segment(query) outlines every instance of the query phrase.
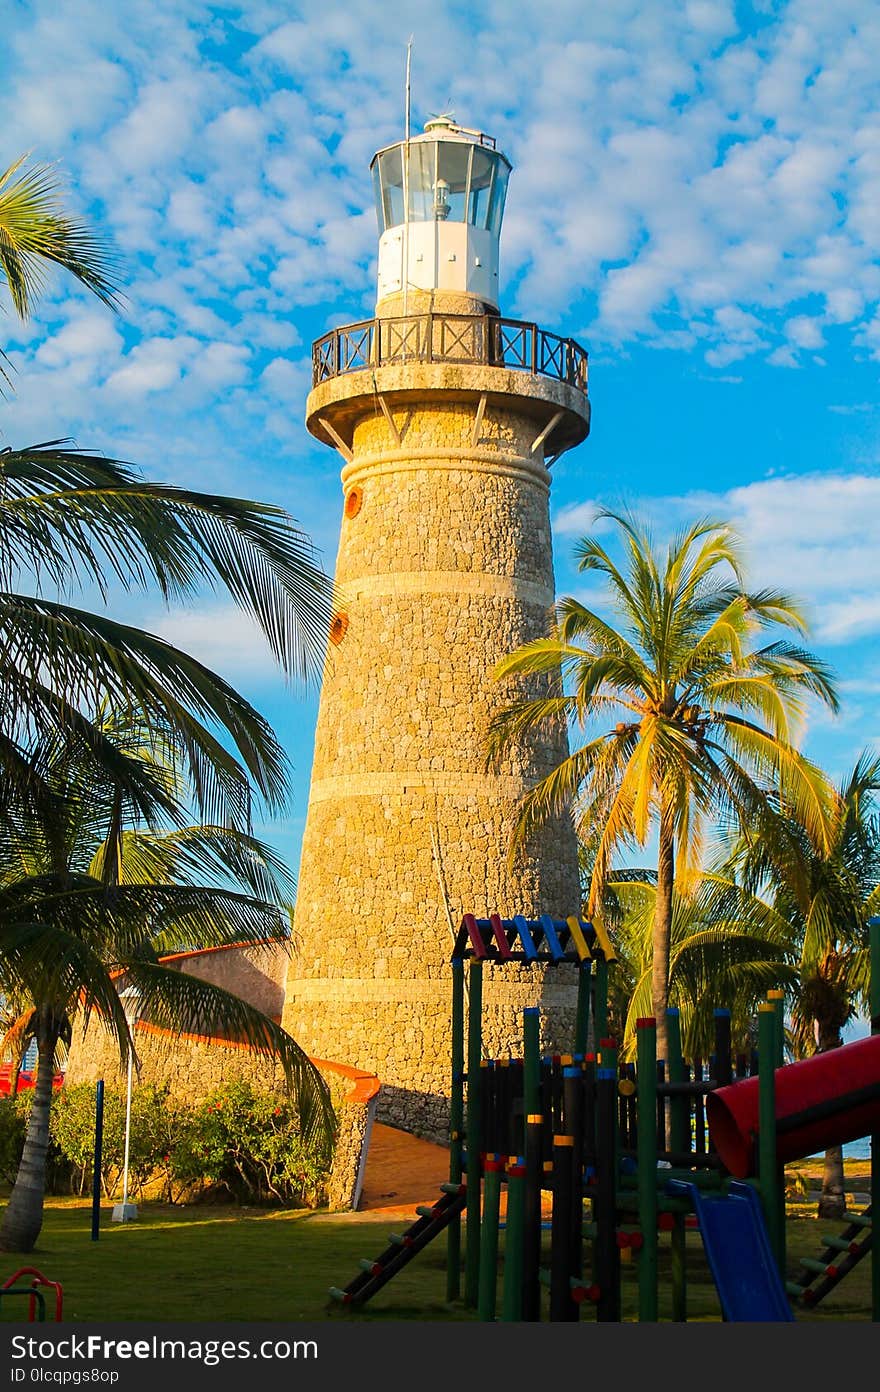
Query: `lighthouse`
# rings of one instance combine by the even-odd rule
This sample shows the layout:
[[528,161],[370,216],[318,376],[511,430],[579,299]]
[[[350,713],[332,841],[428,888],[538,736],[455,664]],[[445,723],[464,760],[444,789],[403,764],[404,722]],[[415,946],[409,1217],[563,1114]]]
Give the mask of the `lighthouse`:
[[[306,428],[341,459],[340,536],[335,577],[338,592],[321,691],[283,1022],[311,1055],[354,1065],[379,1075],[381,1118],[425,1136],[445,1137],[449,1084],[450,954],[463,912],[569,916],[580,908],[576,839],[567,817],[548,824],[513,861],[508,854],[517,799],[566,755],[565,728],[512,749],[499,766],[486,766],[486,733],[493,715],[523,689],[493,677],[494,664],[521,644],[546,633],[554,594],[549,506],[552,461],[588,435],[587,358],[580,344],[499,312],[499,243],[511,165],[492,137],[443,117],[430,121],[422,134],[379,150],[371,164],[379,228],[377,301],[373,318],[334,329],[313,344],[313,385],[306,405]],[[518,1048],[525,1005],[540,1005],[545,1048],[571,1038],[575,1001],[574,967],[527,968],[484,979],[485,1044],[493,1057]]]

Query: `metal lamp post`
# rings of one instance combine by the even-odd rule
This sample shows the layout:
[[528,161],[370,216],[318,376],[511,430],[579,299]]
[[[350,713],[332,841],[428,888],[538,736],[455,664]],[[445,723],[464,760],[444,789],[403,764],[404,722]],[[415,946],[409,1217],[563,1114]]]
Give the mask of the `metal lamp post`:
[[[114,1205],[112,1217],[113,1222],[130,1222],[137,1218],[138,1210],[135,1204],[128,1201],[131,1112],[133,1074],[133,1049],[129,1045],[127,1061],[126,1116],[125,1122],[122,1202]],[[132,1031],[137,1018],[139,1002],[139,992],[130,986],[120,994],[129,1027]]]

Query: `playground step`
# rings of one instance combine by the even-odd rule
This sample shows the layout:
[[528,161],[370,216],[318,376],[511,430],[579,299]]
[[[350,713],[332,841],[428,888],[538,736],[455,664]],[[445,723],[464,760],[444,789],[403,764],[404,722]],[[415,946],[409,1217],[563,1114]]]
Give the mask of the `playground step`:
[[857,1251],[859,1246],[858,1242],[844,1237],[840,1237],[833,1235],[823,1235],[820,1239],[824,1246],[834,1251],[853,1253]]
[[454,1185],[444,1189],[441,1198],[432,1206],[421,1205],[417,1210],[418,1217],[404,1233],[391,1233],[388,1237],[388,1246],[375,1260],[359,1259],[360,1271],[343,1291],[333,1286],[330,1290],[332,1299],[351,1305],[363,1304],[405,1266],[432,1240],[447,1229],[448,1225],[461,1214],[466,1202],[466,1194],[464,1185]]
[[843,1214],[842,1221],[854,1227],[868,1229],[872,1228],[872,1221],[869,1210],[862,1214],[847,1212]]
[[[863,1214],[848,1214],[849,1226],[840,1237],[822,1239],[827,1243],[821,1260],[802,1259],[799,1279],[801,1290],[801,1298],[805,1304],[814,1307],[832,1290],[871,1252],[873,1235],[871,1230],[869,1209]],[[835,1252],[841,1252],[840,1256],[835,1257]]]

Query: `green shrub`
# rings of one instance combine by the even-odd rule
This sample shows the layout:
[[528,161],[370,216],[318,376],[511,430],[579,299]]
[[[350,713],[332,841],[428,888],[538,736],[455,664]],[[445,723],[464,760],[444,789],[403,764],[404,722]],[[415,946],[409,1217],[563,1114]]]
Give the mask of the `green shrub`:
[[[8,1096],[0,1097],[0,1181],[10,1185],[14,1183],[18,1172],[32,1099],[32,1090],[21,1091],[16,1097]],[[50,1126],[50,1137],[46,1165],[46,1192],[50,1194],[62,1194],[71,1192],[72,1171],[68,1161],[52,1138]],[[53,1112],[59,1098],[57,1092],[53,1097]]]
[[[172,1097],[167,1086],[139,1085],[132,1092],[129,1165],[129,1194],[141,1196],[147,1186],[158,1184],[166,1201],[198,1200],[220,1195],[246,1204],[279,1203],[313,1207],[324,1201],[330,1155],[306,1146],[299,1135],[296,1108],[283,1097],[261,1095],[246,1083],[236,1082],[220,1087],[196,1107]],[[81,1084],[64,1088],[54,1101],[50,1123],[51,1144],[65,1165],[74,1190],[84,1195],[92,1184],[95,1117],[95,1085]],[[124,1173],[125,1090],[106,1088],[104,1098],[101,1184],[108,1197],[119,1193]],[[10,1127],[8,1145],[21,1151],[21,1140],[15,1143]],[[0,1165],[5,1141],[0,1133]]]
[[[169,1102],[167,1087],[144,1085],[133,1088],[129,1154],[129,1193],[137,1195],[162,1167],[170,1145],[170,1136],[175,1110]],[[63,1088],[53,1107],[50,1129],[52,1138],[71,1166],[77,1191],[82,1195],[91,1186],[93,1169],[96,1095],[94,1085],[86,1083]],[[126,1095],[125,1090],[105,1088],[104,1099],[101,1174],[102,1189],[108,1196],[117,1193],[122,1183],[124,1162]]]
[[[96,1090],[93,1084],[80,1084],[63,1088],[53,1107],[50,1122],[50,1136],[72,1167],[74,1188],[77,1193],[84,1194],[90,1186],[93,1166],[96,1116]],[[101,1177],[103,1190],[109,1193],[108,1180],[122,1162],[124,1117],[124,1100],[111,1089],[105,1089],[103,1109],[103,1132]]]
[[17,1104],[18,1099],[5,1095],[0,1100],[0,1180],[11,1185],[16,1178],[24,1142],[26,1125],[26,1117],[23,1111]]
[[175,1179],[189,1187],[211,1185],[240,1202],[261,1204],[269,1201],[314,1207],[324,1201],[330,1156],[308,1148],[299,1136],[296,1109],[285,1098],[261,1095],[245,1082],[234,1082],[217,1089],[195,1109],[191,1124],[170,1156],[170,1168]]

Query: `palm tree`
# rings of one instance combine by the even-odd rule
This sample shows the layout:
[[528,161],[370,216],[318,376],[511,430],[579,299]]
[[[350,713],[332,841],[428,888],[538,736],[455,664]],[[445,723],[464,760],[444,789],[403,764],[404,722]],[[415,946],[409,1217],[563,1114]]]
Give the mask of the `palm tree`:
[[[31,1026],[38,1042],[39,1064],[21,1165],[0,1229],[0,1249],[30,1252],[41,1230],[52,1079],[57,1046],[77,1018],[87,1023],[93,1012],[116,1040],[123,1062],[135,1048],[120,996],[121,989],[137,992],[140,1016],[165,1029],[231,1037],[280,1062],[295,1092],[304,1134],[327,1141],[332,1133],[333,1118],[325,1083],[294,1040],[268,1017],[225,990],[161,964],[160,955],[174,950],[262,941],[286,933],[293,886],[276,855],[253,838],[231,827],[174,827],[161,831],[133,825],[107,836],[119,819],[119,788],[112,775],[104,775],[90,748],[73,735],[33,749],[42,787],[50,791],[37,812],[24,800],[12,805],[0,829],[0,955],[3,987],[32,1001]],[[151,733],[140,720],[108,716],[106,710],[94,722],[128,748],[130,757],[152,765],[158,780],[182,806],[186,792],[167,756],[173,745],[153,746]]]
[[[786,807],[778,811],[784,833],[764,840],[740,841],[725,866],[728,881],[719,876],[713,911],[718,922],[755,921],[760,917],[778,933],[787,932],[795,948],[796,976],[789,990],[792,1045],[801,1057],[841,1046],[843,1030],[860,1009],[869,1009],[870,962],[867,922],[880,908],[880,758],[865,751],[839,787],[839,809],[829,845],[818,849]],[[819,1217],[837,1218],[845,1211],[842,1152],[837,1146],[826,1153]]]
[[[90,583],[105,601],[111,581],[130,589],[156,584],[165,600],[187,598],[219,583],[256,619],[286,673],[302,676],[318,670],[330,616],[332,589],[297,523],[279,508],[145,482],[125,463],[55,441],[25,449],[0,451],[0,796],[4,830],[19,854],[28,834],[46,856],[34,875],[13,860],[0,900],[0,951],[7,994],[33,1000],[41,1060],[22,1168],[4,1220],[3,1240],[27,1249],[39,1233],[52,1058],[75,1007],[98,1011],[126,1054],[133,1046],[116,988],[122,979],[140,992],[143,1009],[174,1028],[195,1021],[205,1033],[225,1028],[280,1058],[306,1104],[309,1075],[296,1044],[270,1021],[213,987],[165,970],[154,960],[164,935],[201,944],[265,935],[268,920],[277,925],[278,904],[195,882],[126,885],[119,877],[127,831],[183,835],[187,809],[161,767],[86,713],[103,699],[143,722],[152,749],[162,742],[201,821],[222,826],[213,836],[214,854],[239,846],[226,868],[255,890],[241,855],[252,829],[251,806],[255,790],[271,808],[281,806],[289,785],[286,759],[269,725],[239,694],[209,669],[155,636],[68,603],[71,590]],[[42,169],[18,177],[19,162],[0,183],[0,269],[20,317],[29,313],[47,261],[62,265],[109,304],[116,299],[110,254],[87,229],[62,215],[51,175]],[[107,848],[94,864],[76,859],[70,833],[72,814],[96,818]],[[76,768],[78,781],[58,771]]]
[[[272,506],[144,482],[125,464],[54,442],[25,449],[0,451],[0,761],[9,780],[21,771],[20,742],[30,733],[46,738],[59,728],[75,726],[115,768],[120,782],[141,813],[153,792],[139,789],[148,769],[129,765],[104,743],[82,714],[106,694],[114,704],[128,704],[173,729],[179,756],[186,764],[200,815],[210,822],[228,818],[243,828],[249,824],[251,780],[270,806],[279,806],[287,795],[287,760],[268,724],[244,698],[208,668],[163,640],[102,613],[89,612],[50,595],[89,582],[105,597],[112,579],[129,589],[155,583],[166,600],[186,598],[220,582],[259,624],[283,670],[303,678],[318,668],[330,614],[332,586],[317,564],[307,538],[287,514]],[[211,726],[225,728],[239,757],[222,746]],[[31,593],[21,592],[22,576],[29,576]]]
[[[734,1049],[748,1051],[755,1009],[770,988],[793,988],[797,980],[796,943],[789,925],[766,911],[732,919],[718,914],[720,876],[709,872],[688,878],[687,889],[674,891],[670,935],[669,1004],[678,1008],[684,1057],[708,1057],[714,1048],[714,1011],[720,1007],[730,1010]],[[606,884],[602,913],[614,931],[615,952],[624,964],[629,987],[623,1012],[623,1046],[629,1056],[635,1056],[636,1022],[652,1012],[652,931],[656,908],[656,873],[630,870],[613,872]]]
[[550,684],[549,694],[528,694],[509,704],[492,722],[489,737],[490,758],[549,723],[567,722],[586,739],[520,800],[513,845],[523,844],[537,824],[572,809],[581,838],[595,846],[588,912],[597,913],[613,853],[622,847],[645,846],[653,832],[658,837],[656,902],[653,916],[651,1007],[657,1021],[659,1053],[665,1057],[674,881],[698,863],[709,823],[731,816],[745,829],[760,830],[767,821],[766,785],[778,786],[816,844],[828,846],[833,794],[820,770],[799,752],[794,741],[808,695],[836,710],[837,700],[830,672],[812,653],[781,637],[758,649],[749,644],[768,627],[805,633],[805,622],[792,598],[774,591],[746,592],[736,538],[728,525],[704,519],[683,530],[660,558],[649,533],[629,517],[603,510],[597,515],[616,527],[628,559],[620,569],[597,538],[585,537],[577,548],[580,570],[604,576],[619,627],[574,597],[556,605],[550,636],[527,643],[497,665],[497,677],[542,675]]
[[[56,440],[27,448],[0,450],[0,770],[7,784],[23,773],[21,741],[75,725],[100,750],[99,734],[87,730],[83,712],[105,693],[173,726],[179,755],[187,764],[199,813],[209,820],[232,818],[241,827],[248,825],[251,779],[270,805],[279,806],[287,790],[286,760],[269,726],[247,702],[207,668],[156,637],[65,602],[74,588],[93,585],[105,602],[111,580],[128,589],[157,585],[165,601],[187,599],[219,583],[258,622],[284,672],[303,678],[319,670],[332,604],[332,586],[319,566],[308,538],[289,515],[278,507],[144,482],[132,466]],[[114,252],[107,242],[64,212],[55,171],[43,165],[23,170],[20,159],[0,178],[0,269],[19,317],[29,316],[48,265],[60,265],[111,307],[118,302]],[[147,772],[106,748],[100,749],[141,814],[155,791],[138,787]],[[238,759],[219,742],[210,726],[226,730]]]
[[0,266],[16,311],[22,319],[28,318],[34,299],[43,287],[47,263],[59,265],[110,306],[116,306],[119,297],[114,275],[115,255],[109,243],[94,232],[86,223],[67,214],[62,203],[57,169],[46,165],[25,166],[26,156],[21,156],[0,177]]

